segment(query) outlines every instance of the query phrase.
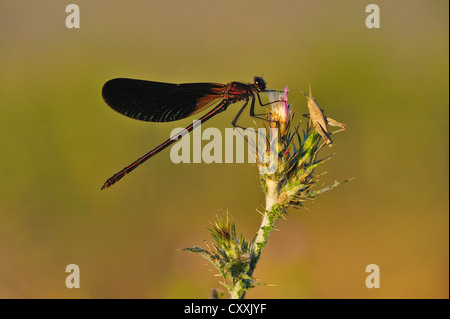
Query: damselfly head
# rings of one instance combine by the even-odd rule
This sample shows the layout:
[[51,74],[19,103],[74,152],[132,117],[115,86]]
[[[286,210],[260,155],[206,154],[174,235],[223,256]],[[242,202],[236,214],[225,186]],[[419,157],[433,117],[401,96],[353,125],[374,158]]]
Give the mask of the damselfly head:
[[262,77],[255,76],[254,79],[254,85],[261,91],[265,91],[266,89],[266,83]]

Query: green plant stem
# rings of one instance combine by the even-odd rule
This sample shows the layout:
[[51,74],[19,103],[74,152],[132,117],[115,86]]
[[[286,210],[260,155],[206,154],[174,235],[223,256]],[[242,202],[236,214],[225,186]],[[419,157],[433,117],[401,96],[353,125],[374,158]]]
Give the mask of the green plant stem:
[[265,210],[262,222],[260,227],[255,238],[253,246],[253,250],[258,260],[264,247],[270,232],[274,226],[275,219],[269,217],[273,214],[271,214],[272,208],[278,201],[278,182],[267,178],[266,183],[267,190],[265,198]]
[[[274,208],[278,201],[278,182],[267,178],[266,183],[267,190],[265,198],[265,210],[261,224],[259,229],[252,244],[251,251],[251,258],[247,274],[248,278],[253,278],[253,273],[260,258],[262,252],[268,240],[268,236],[275,226],[275,221],[279,215],[279,212]],[[231,300],[232,299],[244,299],[247,291],[255,285],[251,280],[246,279],[235,282],[229,290]]]

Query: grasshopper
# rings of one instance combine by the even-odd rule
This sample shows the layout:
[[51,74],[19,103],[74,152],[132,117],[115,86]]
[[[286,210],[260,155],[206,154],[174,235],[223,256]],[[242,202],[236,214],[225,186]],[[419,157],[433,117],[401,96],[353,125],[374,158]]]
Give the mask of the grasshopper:
[[[311,94],[311,85],[309,88],[309,97],[303,90],[302,92],[307,99],[307,103],[309,114],[303,114],[310,119],[314,128],[321,136],[329,147],[333,147],[333,142],[330,135],[346,130],[346,124],[341,123],[331,118],[324,115],[324,111],[317,105],[315,98]],[[341,129],[333,132],[328,131],[327,125],[335,127],[341,127]]]

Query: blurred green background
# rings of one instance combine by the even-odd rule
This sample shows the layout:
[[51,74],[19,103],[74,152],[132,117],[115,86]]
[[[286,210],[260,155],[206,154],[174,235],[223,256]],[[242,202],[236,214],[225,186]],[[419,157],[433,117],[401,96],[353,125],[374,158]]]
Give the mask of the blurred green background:
[[[290,210],[286,220],[279,221],[254,275],[259,279],[274,286],[256,288],[248,293],[247,298],[449,298],[449,170],[449,64],[449,1],[376,1],[381,11],[381,29],[367,29],[365,8],[371,1],[113,1],[74,1],[81,9],[81,29],[67,29],[65,25],[67,1],[0,1],[0,298],[208,298],[210,288],[221,286],[211,267],[199,256],[176,250],[211,242],[207,228],[217,215],[232,214],[240,232],[250,240],[259,226],[264,200],[256,170],[249,164],[172,164],[168,149],[106,191],[99,190],[106,179],[170,136],[171,129],[192,123],[192,118],[168,124],[139,122],[112,111],[101,99],[102,83],[117,76],[168,82],[251,82],[254,75],[263,75],[271,89],[290,88],[290,98],[299,120],[306,111],[306,101],[300,90],[311,84],[315,96],[328,115],[348,125],[348,132],[334,136],[335,146],[321,155],[336,154],[321,170],[327,172],[323,185],[354,177],[352,181],[306,204],[307,209]],[[74,263],[81,267],[81,289],[65,288],[65,266]],[[381,289],[367,289],[365,267],[373,262],[381,268]],[[228,128],[239,106],[234,105],[202,127]]]

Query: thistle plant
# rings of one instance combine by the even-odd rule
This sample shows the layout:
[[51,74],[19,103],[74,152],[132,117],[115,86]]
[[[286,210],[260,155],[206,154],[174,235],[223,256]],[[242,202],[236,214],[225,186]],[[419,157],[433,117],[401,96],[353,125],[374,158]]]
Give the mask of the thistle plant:
[[[209,230],[214,240],[214,245],[206,249],[199,247],[185,248],[184,250],[202,255],[206,259],[218,270],[223,278],[222,283],[229,293],[230,298],[237,299],[243,299],[249,289],[265,284],[255,280],[253,273],[268,241],[269,236],[274,229],[276,220],[284,217],[288,208],[301,208],[305,201],[314,199],[319,195],[332,189],[345,182],[336,182],[332,185],[317,190],[313,189],[322,175],[316,174],[316,168],[331,158],[330,156],[318,160],[318,154],[324,145],[333,146],[327,125],[340,126],[344,131],[347,126],[325,116],[323,111],[317,104],[310,91],[310,96],[306,95],[309,113],[306,127],[300,132],[300,122],[295,128],[292,124],[294,117],[292,105],[288,104],[288,91],[286,87],[283,93],[273,93],[269,95],[271,106],[267,111],[267,122],[263,124],[266,129],[275,129],[278,133],[276,139],[277,170],[268,170],[265,158],[269,151],[257,153],[256,165],[260,173],[261,186],[265,195],[265,210],[262,216],[262,222],[254,238],[250,241],[237,235],[234,223],[229,214],[224,218],[217,218],[216,222],[212,224]],[[215,289],[211,293],[211,298],[224,298],[224,294]],[[272,144],[270,138],[266,137],[265,143]]]

